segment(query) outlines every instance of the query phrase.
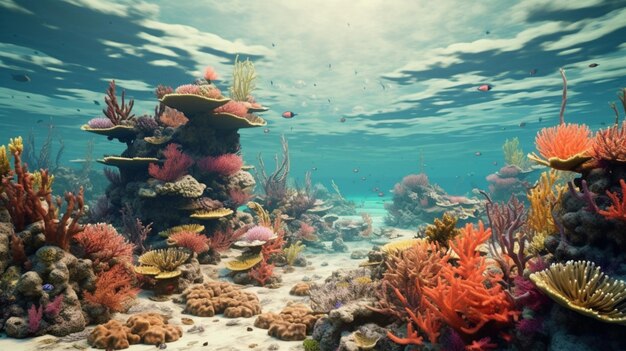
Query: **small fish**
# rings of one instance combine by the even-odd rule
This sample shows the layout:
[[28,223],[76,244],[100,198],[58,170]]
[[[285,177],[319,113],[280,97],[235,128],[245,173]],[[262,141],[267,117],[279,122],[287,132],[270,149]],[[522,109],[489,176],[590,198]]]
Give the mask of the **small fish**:
[[368,179],[364,176],[362,176],[361,179],[362,181],[366,181]]
[[480,156],[483,154],[479,151],[477,151],[473,154],[475,154],[475,156]]
[[39,124],[43,122],[43,121],[44,120],[40,119],[35,122],[38,124]]
[[46,292],[50,292],[50,291],[54,290],[54,286],[51,284],[47,283],[42,286],[42,289]]
[[486,32],[485,30],[485,34],[488,35],[491,33],[488,29]]
[[98,106],[101,104],[96,100],[93,100],[93,103]]
[[484,85],[480,85],[477,89],[478,91],[485,92],[490,91],[493,87],[492,85],[486,84],[482,84]]
[[356,75],[359,73],[355,70],[354,73]]
[[327,99],[328,103],[332,103],[331,102],[330,98]]
[[592,63],[588,65],[588,67],[593,68],[597,67],[598,66],[600,65],[596,63]]
[[380,189],[378,187],[374,187],[373,190],[375,192],[380,192]]
[[540,124],[543,120],[543,118],[541,117],[540,118],[539,116],[538,121]]
[[270,81],[270,82],[272,86],[274,85],[273,80]]
[[384,84],[380,81],[378,81],[383,90],[386,90],[386,88]]
[[519,127],[524,128],[522,127],[526,127],[527,123],[525,122],[520,122],[519,125]]
[[380,197],[384,197],[386,195],[382,192],[379,192],[377,195]]
[[31,80],[31,79],[28,75],[24,74],[12,74],[12,79],[19,82],[30,82]]
[[328,66],[329,70],[332,69],[332,66],[329,62]]
[[535,67],[533,70],[532,68],[529,72],[530,77],[531,76],[535,76],[538,72],[538,71]]
[[341,123],[345,123],[346,122],[346,118],[345,117],[341,117],[343,118],[339,118],[341,119],[339,120]]
[[298,114],[295,113],[290,111],[286,111],[282,113],[282,117],[288,119],[292,118]]
[[317,171],[318,168],[316,167],[312,167],[313,172],[314,171]]
[[491,163],[495,166],[499,165],[498,164],[498,161],[494,161]]
[[353,171],[353,173],[358,173],[359,171],[359,169],[358,168],[354,168]]
[[82,111],[78,108],[75,110],[78,112]]
[[315,83],[312,85],[316,87],[318,85]]
[[270,44],[273,46],[271,47],[275,47],[275,43]]
[[266,134],[270,132],[270,129],[266,128],[265,127],[264,132]]

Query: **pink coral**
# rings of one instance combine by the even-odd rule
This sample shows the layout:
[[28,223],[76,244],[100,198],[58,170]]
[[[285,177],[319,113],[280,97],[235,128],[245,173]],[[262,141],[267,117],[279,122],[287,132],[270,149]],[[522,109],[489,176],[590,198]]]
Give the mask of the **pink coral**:
[[162,167],[155,163],[151,163],[148,170],[150,175],[156,179],[168,182],[174,181],[186,174],[188,170],[193,164],[193,159],[189,156],[185,154],[179,149],[180,145],[172,143],[167,146],[163,153],[165,160]]
[[200,95],[200,88],[198,85],[190,84],[186,84],[180,86],[175,89],[175,92],[179,94],[191,94]]
[[105,223],[99,223],[97,224],[88,224],[81,233],[77,234],[74,238],[85,254],[87,258],[91,259],[97,267],[101,263],[108,266],[112,260],[118,261],[132,262],[132,257],[134,245],[127,242],[123,236],[119,234],[113,226]]
[[419,187],[423,187],[428,185],[429,181],[427,175],[423,173],[419,173],[421,174],[410,174],[406,176],[402,179],[402,185],[403,185],[409,189],[413,190]]
[[232,154],[224,154],[214,157],[208,156],[198,161],[198,166],[202,171],[210,173],[217,173],[221,175],[229,176],[234,174],[240,170],[243,164],[243,160],[240,155]]
[[245,117],[248,113],[248,107],[242,102],[232,100],[227,103],[219,107],[214,110],[215,113],[227,113],[235,115],[241,117]]
[[205,79],[210,82],[219,79],[219,77],[218,75],[212,66],[206,66],[204,70],[204,76],[203,74],[204,79]]
[[270,228],[262,226],[254,226],[247,231],[244,235],[242,239],[248,241],[253,241],[257,240],[262,241],[267,241],[271,239],[275,236],[274,232]]

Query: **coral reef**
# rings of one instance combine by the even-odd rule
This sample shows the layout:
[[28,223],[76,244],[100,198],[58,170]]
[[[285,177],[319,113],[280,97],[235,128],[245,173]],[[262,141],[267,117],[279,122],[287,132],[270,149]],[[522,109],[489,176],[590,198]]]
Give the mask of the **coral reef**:
[[304,340],[313,330],[314,323],[321,317],[321,314],[316,313],[305,304],[297,303],[293,303],[287,305],[284,309],[277,314],[269,312],[259,315],[254,323],[257,328],[268,329],[268,334],[281,340],[293,341],[294,340]]
[[102,349],[123,349],[127,348],[131,345],[141,343],[151,345],[159,345],[175,341],[181,338],[183,333],[180,327],[168,324],[168,319],[163,315],[155,313],[141,313],[129,317],[125,324],[116,320],[112,320],[104,324],[98,325],[88,336],[87,341],[92,347]]
[[234,318],[243,317],[248,318],[261,313],[261,309],[258,298],[253,294],[242,291],[234,285],[226,282],[207,282],[203,284],[191,286],[184,291],[179,300],[186,305],[185,312],[198,316],[205,317],[209,317],[223,313],[226,318]]

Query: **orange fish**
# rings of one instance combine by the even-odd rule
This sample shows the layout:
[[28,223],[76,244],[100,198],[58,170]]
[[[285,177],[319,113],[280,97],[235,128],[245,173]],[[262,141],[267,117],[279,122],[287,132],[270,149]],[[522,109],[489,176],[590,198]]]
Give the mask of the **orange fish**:
[[486,84],[482,84],[484,85],[480,85],[477,89],[478,91],[485,92],[490,91],[493,87],[492,85]]
[[282,117],[285,118],[289,119],[292,118],[298,114],[295,113],[290,111],[286,111],[282,113]]

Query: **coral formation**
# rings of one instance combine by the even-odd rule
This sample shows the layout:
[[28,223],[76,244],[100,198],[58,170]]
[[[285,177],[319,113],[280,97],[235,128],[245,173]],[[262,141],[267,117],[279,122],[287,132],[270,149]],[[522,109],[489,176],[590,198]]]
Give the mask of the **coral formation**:
[[98,325],[88,336],[87,341],[92,347],[102,349],[123,349],[127,348],[131,345],[141,343],[151,345],[159,345],[175,341],[181,338],[183,333],[180,327],[168,324],[168,319],[163,315],[155,313],[142,313],[131,316],[127,319],[126,323],[122,323],[116,320],[112,320],[104,324]]
[[223,313],[226,318],[234,318],[243,317],[248,318],[261,313],[261,308],[258,298],[253,294],[248,292],[242,291],[234,285],[226,282],[207,282],[200,285],[194,285],[186,289],[181,296],[181,302],[185,303],[185,312],[202,317],[209,317]]
[[297,303],[293,303],[287,305],[284,309],[277,314],[269,312],[259,315],[254,323],[257,328],[268,329],[268,334],[281,340],[293,341],[294,340],[304,340],[313,330],[314,323],[321,317],[321,314],[316,313],[305,304]]

